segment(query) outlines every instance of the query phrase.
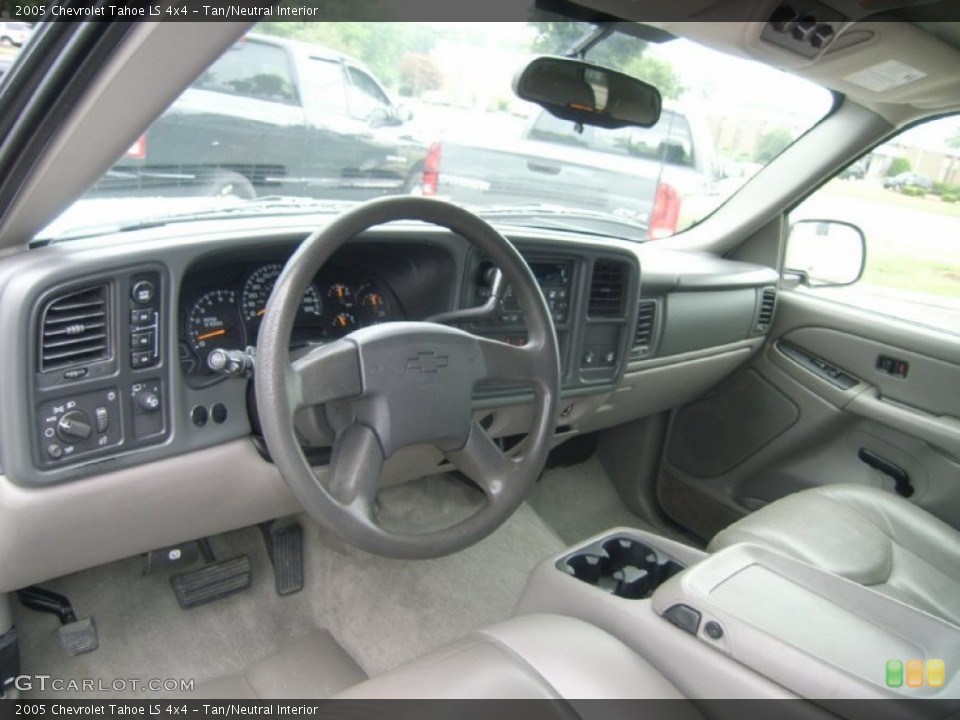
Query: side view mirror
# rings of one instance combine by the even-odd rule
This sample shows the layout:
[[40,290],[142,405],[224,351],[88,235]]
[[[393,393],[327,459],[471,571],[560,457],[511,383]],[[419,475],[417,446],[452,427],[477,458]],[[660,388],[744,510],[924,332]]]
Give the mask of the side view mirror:
[[837,287],[850,285],[859,281],[864,271],[866,256],[866,242],[864,234],[860,228],[849,223],[835,220],[799,220],[791,226],[786,249],[785,270],[799,275],[803,284],[809,287]]
[[410,122],[413,118],[413,111],[411,107],[405,104],[399,104],[396,109],[396,113],[397,119],[402,123]]
[[[375,108],[367,117],[368,124],[373,128],[392,127],[401,125],[405,122],[412,116],[411,112],[403,107],[384,107]],[[407,117],[403,116],[406,111]]]
[[655,87],[633,77],[596,65],[568,58],[542,56],[534,59],[518,73],[513,82],[514,92],[520,99],[536,103],[556,117],[582,124],[612,129],[630,126],[651,127],[658,121],[661,111],[661,94]]

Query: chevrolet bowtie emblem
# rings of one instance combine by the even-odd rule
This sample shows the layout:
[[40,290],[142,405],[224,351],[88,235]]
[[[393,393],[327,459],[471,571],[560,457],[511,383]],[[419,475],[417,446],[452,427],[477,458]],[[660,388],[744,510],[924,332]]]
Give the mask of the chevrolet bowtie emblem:
[[435,353],[431,351],[420,353],[414,357],[408,359],[406,365],[407,370],[423,372],[424,373],[436,373],[441,369],[448,367],[450,361],[449,356]]

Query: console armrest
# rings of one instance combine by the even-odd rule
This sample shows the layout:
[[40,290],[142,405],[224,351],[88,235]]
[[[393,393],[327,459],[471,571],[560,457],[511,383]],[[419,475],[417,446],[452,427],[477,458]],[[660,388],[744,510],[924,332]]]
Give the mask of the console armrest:
[[[720,551],[664,582],[651,597],[655,613],[674,620],[699,615],[697,624],[687,623],[698,640],[801,696],[813,698],[954,698],[960,696],[960,628],[869,588],[755,545],[739,544]],[[948,673],[942,687],[908,687],[906,680],[898,687],[887,686],[887,661],[943,660]]]

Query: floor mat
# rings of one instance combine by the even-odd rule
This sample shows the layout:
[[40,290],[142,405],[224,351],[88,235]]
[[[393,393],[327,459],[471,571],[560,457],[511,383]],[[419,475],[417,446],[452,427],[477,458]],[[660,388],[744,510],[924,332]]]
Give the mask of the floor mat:
[[650,525],[627,509],[595,454],[585,462],[549,470],[543,476],[528,498],[528,503],[567,545],[572,544],[616,526],[627,526],[667,535],[671,533]]
[[[306,584],[303,592],[282,598],[275,595],[272,570],[257,529],[246,529],[212,539],[219,560],[246,553],[251,557],[254,581],[251,590],[190,610],[180,610],[165,574],[142,576],[142,558],[131,558],[43,584],[70,597],[79,617],[94,616],[100,632],[99,650],[73,658],[60,651],[55,633],[57,618],[18,607],[14,615],[20,635],[23,672],[67,679],[90,678],[108,684],[119,678],[209,680],[243,671],[319,627],[326,628],[368,674],[378,674],[478,628],[510,617],[534,566],[565,546],[530,507],[525,505],[487,539],[464,551],[438,560],[402,561],[381,558],[350,548],[340,552],[321,542],[319,527],[304,518]],[[475,490],[448,478],[432,477],[381,492],[381,506],[387,522],[400,520],[421,528],[448,525],[480,506],[484,497]],[[53,692],[50,688],[26,693],[29,697],[93,697],[89,692]],[[128,687],[122,691],[96,694],[111,697],[156,697],[156,693]]]
[[[307,591],[313,599],[315,612],[321,625],[325,626],[369,675],[376,675],[472,631],[511,616],[533,568],[543,559],[562,550],[565,545],[530,507],[524,504],[503,526],[482,541],[459,553],[434,560],[406,561],[381,558],[350,548],[341,554],[321,546],[314,526],[307,538],[310,559]],[[381,506],[389,515],[421,528],[449,525],[482,502],[483,496],[476,490],[445,478],[435,476],[381,493]]]

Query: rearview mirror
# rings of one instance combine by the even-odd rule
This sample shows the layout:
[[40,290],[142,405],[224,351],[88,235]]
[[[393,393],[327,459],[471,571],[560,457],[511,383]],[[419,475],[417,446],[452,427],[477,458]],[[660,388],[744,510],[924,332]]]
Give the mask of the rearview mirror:
[[866,244],[864,234],[860,228],[849,223],[833,220],[800,220],[792,225],[787,242],[785,268],[801,275],[803,284],[812,287],[834,287],[850,285],[857,282],[863,274],[866,256]]
[[630,76],[592,64],[568,58],[544,56],[533,59],[514,79],[513,88],[518,98],[538,104],[554,116],[578,123],[612,129],[630,126],[651,127],[659,121],[662,101],[660,93],[655,87]]

